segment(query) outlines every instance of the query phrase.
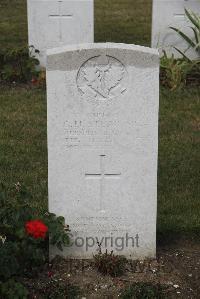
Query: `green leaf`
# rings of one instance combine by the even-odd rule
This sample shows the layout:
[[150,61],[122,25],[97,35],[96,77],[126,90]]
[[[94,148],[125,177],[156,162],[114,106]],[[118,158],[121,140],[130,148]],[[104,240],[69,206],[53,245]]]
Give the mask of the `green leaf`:
[[184,33],[179,29],[178,29],[174,27],[168,27],[178,33],[191,47],[195,48],[196,46],[196,44],[191,40],[193,39],[191,39]]
[[58,219],[57,220],[60,224],[65,225],[65,218],[61,216],[60,216],[56,218]]
[[200,30],[200,17],[195,14],[194,12],[190,11],[189,10],[185,8],[185,13],[188,18],[194,26]]
[[190,62],[192,62],[183,52],[176,47],[173,48],[180,53],[184,58]]
[[193,31],[197,45],[200,41],[199,37],[200,39],[200,36],[198,34],[198,33],[196,29],[197,28],[190,27]]

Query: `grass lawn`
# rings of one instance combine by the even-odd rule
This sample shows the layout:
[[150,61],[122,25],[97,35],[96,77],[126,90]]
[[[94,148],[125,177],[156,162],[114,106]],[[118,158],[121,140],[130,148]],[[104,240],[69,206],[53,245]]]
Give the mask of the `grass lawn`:
[[159,158],[158,181],[158,230],[163,233],[168,231],[179,232],[194,232],[198,233],[200,230],[200,187],[199,182],[200,172],[200,168],[198,163],[199,159],[200,145],[200,136],[199,132],[200,126],[200,88],[192,89],[188,89],[190,88],[173,92],[169,92],[169,90],[161,89],[160,102],[159,140]]
[[[199,133],[200,125],[200,88],[188,88],[172,92],[161,87],[160,106],[159,141],[158,205],[158,231],[167,236],[169,231],[182,234],[186,232],[194,233],[200,230],[200,202],[199,198],[200,188],[198,183],[200,175],[198,161],[199,161],[200,143]],[[33,195],[33,204],[41,208],[47,208],[47,171],[46,100],[45,91],[23,87],[0,87],[0,179],[10,186],[19,181],[27,187]],[[150,45],[151,13],[151,1],[135,0],[95,0],[95,41],[109,41],[133,43],[144,45]],[[13,46],[13,47],[26,44],[27,40],[26,1],[0,0],[1,13],[0,28],[0,44],[2,48]]]
[[0,176],[0,180],[12,187],[17,182],[23,183],[34,196],[33,200],[35,205],[47,208],[47,160],[46,105],[45,91],[27,89],[25,88],[0,88],[0,154],[0,167],[1,171]]

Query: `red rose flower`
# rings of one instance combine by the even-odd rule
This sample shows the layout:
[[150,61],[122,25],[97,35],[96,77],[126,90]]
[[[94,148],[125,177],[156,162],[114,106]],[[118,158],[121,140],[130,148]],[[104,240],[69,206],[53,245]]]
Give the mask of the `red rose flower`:
[[25,226],[27,234],[31,236],[36,239],[40,238],[45,239],[48,228],[42,221],[38,220],[32,220],[34,221],[30,221],[26,222]]

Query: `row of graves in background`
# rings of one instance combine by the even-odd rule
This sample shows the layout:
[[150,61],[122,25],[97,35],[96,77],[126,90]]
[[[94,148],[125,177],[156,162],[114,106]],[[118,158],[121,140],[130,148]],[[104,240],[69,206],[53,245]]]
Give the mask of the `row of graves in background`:
[[[93,0],[68,0],[64,1],[44,0],[28,0],[29,44],[40,50],[39,58],[42,66],[47,66],[48,141],[48,172],[49,206],[51,212],[64,216],[71,229],[71,243],[63,252],[63,256],[83,258],[91,258],[99,243],[102,249],[112,250],[133,259],[154,258],[156,253],[157,174],[158,134],[159,80],[159,55],[158,50],[140,46],[121,44],[94,44],[94,31]],[[171,14],[170,5],[180,2],[182,6],[180,13],[177,6],[176,15],[183,14],[183,8],[185,4],[189,5],[195,1],[154,1],[153,8],[153,28],[164,30],[168,26],[167,13]],[[156,9],[161,9],[166,18],[155,17]],[[55,248],[50,248],[51,257],[58,253]],[[154,35],[159,33],[153,29],[153,40],[152,45],[156,45]],[[165,25],[160,26],[160,20],[166,21]],[[181,17],[176,17],[173,18],[181,22]]]
[[[29,45],[32,45],[40,51],[38,59],[39,58],[41,66],[46,67],[46,50],[53,48],[69,44],[94,43],[94,0],[28,0],[28,29]],[[200,4],[199,0],[153,0],[152,9],[152,37],[151,44],[152,48],[158,48],[165,49],[169,54],[174,52],[175,56],[181,56],[174,48],[174,46],[183,51],[188,47],[187,43],[175,32],[169,28],[171,26],[176,27],[189,35],[193,35],[193,33],[187,18],[185,15],[184,8],[190,9],[196,13],[200,13]],[[197,55],[194,49],[189,49],[186,54],[192,59],[197,57]]]

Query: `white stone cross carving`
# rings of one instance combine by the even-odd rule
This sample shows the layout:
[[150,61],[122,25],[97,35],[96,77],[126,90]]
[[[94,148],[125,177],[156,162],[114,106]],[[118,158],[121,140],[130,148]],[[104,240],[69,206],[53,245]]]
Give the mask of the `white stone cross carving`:
[[58,19],[59,21],[59,40],[61,43],[62,39],[62,19],[66,19],[74,17],[73,16],[73,14],[62,14],[62,5],[63,1],[58,1],[59,7],[59,12],[60,13],[56,14],[49,15],[49,18]]
[[121,175],[121,173],[110,173],[105,171],[105,162],[104,164],[105,155],[100,155],[100,172],[94,173],[85,173],[86,180],[87,179],[96,179],[100,180],[100,211],[104,211],[104,187],[105,179],[119,179]]

